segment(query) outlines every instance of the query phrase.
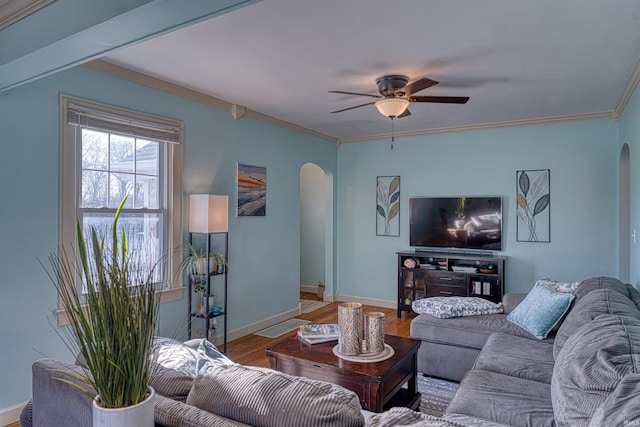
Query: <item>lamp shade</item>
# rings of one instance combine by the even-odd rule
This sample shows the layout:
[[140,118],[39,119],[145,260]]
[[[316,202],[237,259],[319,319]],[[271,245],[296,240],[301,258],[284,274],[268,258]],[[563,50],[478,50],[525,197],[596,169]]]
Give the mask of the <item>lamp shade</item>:
[[405,111],[410,102],[406,99],[402,98],[385,98],[375,102],[375,105],[381,114],[387,117],[397,117]]
[[205,233],[228,232],[228,195],[191,194],[190,196],[189,219],[189,232],[196,233]]

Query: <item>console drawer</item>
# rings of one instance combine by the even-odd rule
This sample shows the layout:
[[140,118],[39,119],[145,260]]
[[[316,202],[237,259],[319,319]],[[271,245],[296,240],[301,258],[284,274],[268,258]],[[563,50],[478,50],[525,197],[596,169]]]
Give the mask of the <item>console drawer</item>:
[[446,286],[453,287],[458,287],[462,288],[466,290],[466,277],[465,273],[460,273],[440,271],[428,271],[427,278],[427,282],[429,286],[434,285]]
[[467,291],[465,287],[453,286],[444,285],[436,284],[429,284],[427,287],[427,297],[437,297],[460,296],[467,297]]

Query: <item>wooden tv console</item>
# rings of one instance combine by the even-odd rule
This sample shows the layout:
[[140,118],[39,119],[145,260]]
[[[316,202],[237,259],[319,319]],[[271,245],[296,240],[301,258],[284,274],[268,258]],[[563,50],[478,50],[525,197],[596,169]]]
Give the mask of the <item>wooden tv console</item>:
[[443,252],[435,251],[408,251],[398,252],[398,295],[397,316],[401,317],[403,311],[412,312],[411,303],[418,299],[437,296],[472,296],[481,297],[497,303],[501,301],[504,293],[504,266],[506,258],[482,253],[473,253]]

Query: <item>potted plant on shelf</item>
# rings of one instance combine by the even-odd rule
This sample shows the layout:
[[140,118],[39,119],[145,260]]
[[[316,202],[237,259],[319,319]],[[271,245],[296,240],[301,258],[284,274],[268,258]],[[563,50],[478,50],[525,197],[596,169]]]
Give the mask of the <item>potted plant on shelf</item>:
[[[154,391],[150,386],[153,375],[152,348],[158,313],[155,291],[152,280],[153,271],[143,271],[149,268],[141,264],[140,257],[131,256],[125,231],[118,237],[117,222],[127,197],[124,197],[117,210],[111,228],[111,248],[92,226],[88,239],[84,234],[79,220],[76,225],[77,255],[71,259],[63,250],[50,257],[52,270],[49,274],[60,295],[61,306],[70,320],[69,329],[57,331],[69,349],[80,356],[78,362],[85,372],[83,376],[72,375],[95,389],[93,408],[93,426],[119,426],[123,425],[154,426]],[[76,285],[79,278],[85,279],[86,294],[82,294]],[[88,394],[82,387],[72,382],[66,381]]]
[[[194,283],[198,283],[202,282],[207,273],[207,268],[206,251],[204,248],[198,249],[191,242],[186,242],[178,248],[178,253],[182,254],[185,256],[180,265],[178,271],[179,274],[187,273],[190,279]],[[209,269],[209,274],[215,272],[221,273],[228,266],[228,262],[224,255],[218,251],[210,252]]]
[[215,273],[223,273],[228,265],[228,261],[222,252],[216,251],[210,253],[209,266],[209,270],[207,273],[207,267],[206,250],[196,248],[191,242],[186,242],[178,248],[178,252],[185,256],[178,269],[178,274],[182,275],[186,272],[197,296],[198,310],[201,314],[205,314],[207,309],[206,301],[204,301],[205,295],[206,278],[207,274]]

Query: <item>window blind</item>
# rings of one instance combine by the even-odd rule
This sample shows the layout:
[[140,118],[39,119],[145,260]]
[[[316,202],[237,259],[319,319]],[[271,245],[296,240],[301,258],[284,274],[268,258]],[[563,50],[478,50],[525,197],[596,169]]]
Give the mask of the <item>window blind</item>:
[[180,136],[181,130],[179,126],[169,124],[140,118],[135,118],[111,112],[108,112],[74,104],[69,104],[66,112],[67,120],[67,124],[74,126],[80,126],[92,129],[133,136],[135,137],[178,144],[180,141]]

